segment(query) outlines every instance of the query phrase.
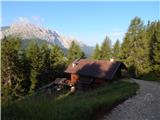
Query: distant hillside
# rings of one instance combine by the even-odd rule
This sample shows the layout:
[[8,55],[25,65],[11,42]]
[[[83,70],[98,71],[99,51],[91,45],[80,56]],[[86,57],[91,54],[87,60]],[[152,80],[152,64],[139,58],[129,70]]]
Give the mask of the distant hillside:
[[3,31],[10,28],[10,26],[4,26],[0,28],[2,31]]

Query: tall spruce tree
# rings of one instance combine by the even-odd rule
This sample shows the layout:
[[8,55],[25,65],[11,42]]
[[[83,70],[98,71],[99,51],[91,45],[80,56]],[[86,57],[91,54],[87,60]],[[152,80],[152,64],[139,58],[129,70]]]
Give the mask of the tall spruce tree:
[[158,75],[160,75],[160,21],[156,22],[157,21],[153,22],[152,21],[150,28],[149,27],[150,33],[150,48],[151,46],[150,51],[150,57],[153,71]]
[[112,56],[115,60],[119,61],[117,60],[120,60],[120,44],[119,40],[117,40],[114,45],[112,51]]
[[40,75],[41,70],[43,66],[42,56],[40,50],[40,48],[37,43],[33,40],[33,41],[30,42],[28,48],[26,50],[27,58],[29,61],[31,68],[30,67],[31,71],[31,75],[30,78],[31,82],[30,93],[33,93],[38,87],[38,75]]
[[129,48],[130,41],[128,37],[128,33],[126,33],[123,41],[121,45],[121,46],[120,50],[121,48],[120,58],[124,63],[125,61],[125,63],[128,67],[129,64],[127,60],[127,59],[130,55],[130,46]]
[[[18,98],[19,98],[27,94],[30,81],[29,82],[28,76],[27,76],[29,72],[28,69],[28,64],[25,57],[24,53],[21,48],[21,42],[19,38],[13,37],[4,37],[6,38],[2,39],[2,45],[1,43],[2,51],[1,57],[2,59],[1,64],[2,70],[1,68],[2,76],[2,96],[3,102],[12,100]],[[27,69],[24,69],[25,68]]]
[[68,62],[70,63],[74,61],[76,59],[83,58],[85,56],[84,52],[83,52],[78,44],[77,45],[75,41],[72,41],[72,42],[67,54]]
[[140,77],[144,75],[145,74],[149,73],[151,70],[150,66],[149,53],[149,40],[147,38],[146,34],[146,30],[143,28],[139,33],[137,37],[137,39],[136,43],[137,43],[135,50],[135,54],[136,54],[134,59],[136,69],[135,72],[137,77]]
[[92,55],[92,59],[99,60],[100,58],[100,48],[98,44],[96,44],[96,46]]
[[60,47],[56,45],[52,45],[51,48],[50,58],[52,74],[52,79],[55,79],[57,77],[63,77],[64,76],[64,72],[63,74],[64,70],[65,66],[66,68],[66,60],[63,52]]
[[38,72],[40,73],[37,75],[37,79],[38,81],[37,86],[38,88],[41,87],[50,82],[49,79],[50,81],[50,75],[51,77],[50,70],[50,65],[51,67],[50,62],[50,58],[49,60],[50,54],[50,50],[47,43],[43,43],[39,45],[39,52],[41,56],[40,59],[39,63],[40,61],[41,65],[41,66]]
[[103,42],[101,46],[101,53],[100,51],[101,55],[100,53],[100,58],[103,59],[109,60],[112,56],[111,55],[111,41],[107,35]]
[[135,68],[137,64],[136,61],[137,63],[136,55],[137,57],[137,48],[139,44],[138,36],[141,30],[144,28],[143,23],[139,17],[135,17],[132,21],[131,19],[131,22],[125,37],[124,40],[124,42],[122,44],[122,52],[121,56],[123,61],[124,59],[124,61],[129,68],[130,74],[131,72],[133,76],[136,76],[135,70],[137,69]]

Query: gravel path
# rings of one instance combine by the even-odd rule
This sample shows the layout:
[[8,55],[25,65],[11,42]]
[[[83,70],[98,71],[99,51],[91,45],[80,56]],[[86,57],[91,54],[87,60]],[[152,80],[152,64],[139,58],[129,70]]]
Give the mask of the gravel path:
[[121,104],[119,105],[111,111],[111,113],[105,116],[104,116],[103,120],[160,120],[160,83],[147,81],[140,80],[136,80],[134,79],[132,80],[139,84],[140,88],[137,92],[137,95],[127,100]]

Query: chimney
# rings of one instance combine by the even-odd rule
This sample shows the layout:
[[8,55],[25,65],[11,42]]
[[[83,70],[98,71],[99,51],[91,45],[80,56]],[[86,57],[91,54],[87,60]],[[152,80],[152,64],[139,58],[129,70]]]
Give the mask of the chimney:
[[72,63],[72,67],[74,68],[75,67],[75,63]]
[[114,62],[115,60],[112,58],[110,58],[110,62]]
[[76,59],[72,64],[73,69],[76,65],[78,65],[78,63],[80,59]]

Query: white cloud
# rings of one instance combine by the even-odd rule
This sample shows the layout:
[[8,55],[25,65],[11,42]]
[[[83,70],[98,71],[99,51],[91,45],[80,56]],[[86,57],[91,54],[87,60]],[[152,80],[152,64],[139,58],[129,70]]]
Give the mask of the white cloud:
[[20,18],[19,16],[17,20],[16,18],[16,22],[22,22],[29,23],[33,23],[38,25],[42,25],[44,21],[44,19],[39,16],[34,16],[28,17],[20,16]]
[[31,16],[31,18],[30,19],[34,22],[38,24],[42,24],[44,21],[44,19],[39,16]]
[[18,18],[17,22],[20,22],[18,21],[22,22],[26,22],[26,23],[30,22],[28,18],[24,17],[23,18],[22,16]]

